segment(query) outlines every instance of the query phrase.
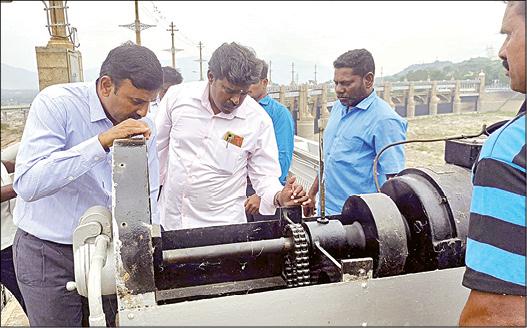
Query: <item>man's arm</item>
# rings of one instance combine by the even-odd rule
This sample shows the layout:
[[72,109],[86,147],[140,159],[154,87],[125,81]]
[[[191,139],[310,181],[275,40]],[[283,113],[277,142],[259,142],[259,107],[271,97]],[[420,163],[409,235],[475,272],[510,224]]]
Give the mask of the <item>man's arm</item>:
[[459,326],[521,326],[525,327],[526,321],[525,322],[526,314],[525,310],[526,306],[526,300],[524,296],[508,295],[503,295],[472,290],[465,306],[461,314],[459,322]]
[[14,185],[10,184],[1,187],[1,197],[0,202],[2,202],[10,200],[14,198],[16,198],[17,195],[13,188],[13,186]]
[[[273,120],[273,127],[274,127],[278,151],[279,162],[281,170],[281,175],[279,179],[282,184],[285,184],[292,159],[294,146],[294,124],[291,115],[287,109],[285,107],[277,118]],[[245,202],[245,209],[247,214],[258,214],[261,200],[261,197],[256,194],[249,196]]]
[[4,165],[8,173],[13,173],[15,169],[15,163],[14,161],[6,160],[2,160],[2,162]]
[[281,170],[280,183],[285,184],[288,173],[291,163],[293,154],[294,146],[294,125],[291,114],[286,108],[282,108],[282,110],[277,118],[273,122],[275,132],[279,155],[279,161]]
[[97,135],[66,150],[68,135],[66,103],[51,99],[45,95],[39,94],[32,103],[17,157],[13,187],[20,197],[26,201],[34,201],[54,193],[79,177],[106,158],[106,154]]
[[261,198],[259,212],[264,215],[271,215],[275,213],[276,209],[274,202],[276,193],[281,191],[283,187],[279,180],[280,170],[280,166],[278,160],[278,151],[274,129],[271,120],[267,115],[268,121],[262,122],[258,133],[255,150],[252,155],[248,158],[247,164],[248,174],[254,189]]
[[67,99],[58,101],[49,98],[44,95],[39,95],[32,103],[17,157],[13,187],[19,196],[27,202],[38,200],[54,193],[92,169],[96,165],[106,160],[105,148],[110,148],[115,139],[141,134],[148,138],[150,134],[150,130],[146,123],[131,119],[125,121],[68,149],[69,127],[66,122],[67,112],[66,106],[70,105]]
[[308,193],[308,196],[310,200],[311,198],[311,202],[303,207],[304,216],[307,217],[313,216],[315,214],[316,206],[316,194],[318,193],[319,189],[318,175],[316,175],[312,185]]
[[159,104],[155,117],[155,126],[157,133],[156,139],[157,139],[156,145],[159,163],[159,184],[163,185],[165,181],[168,164],[169,151],[170,133],[172,127],[171,112],[171,106],[173,103],[173,91],[177,88],[171,88],[163,98]]
[[[392,118],[388,119],[380,120],[373,129],[373,136],[374,146],[377,154],[386,146],[392,143],[406,140],[407,123],[405,121]],[[399,145],[388,148],[384,151],[379,158],[378,163],[378,174],[382,174],[385,175],[387,179],[393,177],[405,167],[405,160],[404,145]]]
[[[13,184],[9,184],[7,185],[1,186],[0,198],[0,202],[2,202],[10,200],[16,198],[17,195],[13,188]],[[14,172],[15,164],[13,161],[6,160],[2,160],[2,163],[6,169],[7,173],[12,173]]]
[[151,214],[152,224],[160,224],[160,220],[157,202],[160,189],[159,182],[159,163],[157,149],[156,145],[157,143],[157,135],[155,127],[153,123],[150,119],[146,118],[144,119],[150,127],[152,132],[150,137],[147,143],[148,161],[148,172],[150,191]]
[[260,195],[261,199],[259,212],[263,215],[273,215],[278,207],[283,207],[301,205],[309,201],[305,192],[300,185],[295,185],[295,177],[290,177],[283,187],[279,180],[280,170],[280,166],[278,161],[276,140],[271,120],[268,116],[266,121],[262,121],[260,128],[257,134],[256,146],[254,151],[248,159],[247,163],[248,175],[257,194]]

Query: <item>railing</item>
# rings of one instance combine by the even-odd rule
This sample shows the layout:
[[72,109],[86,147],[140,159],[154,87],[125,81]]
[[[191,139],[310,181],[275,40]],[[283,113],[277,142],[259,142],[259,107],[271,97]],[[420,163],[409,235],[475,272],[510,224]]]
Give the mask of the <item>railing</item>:
[[14,126],[24,126],[25,124],[30,107],[30,105],[18,105],[16,106],[3,106],[0,108],[1,122],[3,123],[7,123]]
[[303,186],[304,190],[308,191],[318,173],[319,169],[318,146],[318,142],[297,136],[294,136],[294,143],[293,158],[289,172],[296,177],[296,182]]

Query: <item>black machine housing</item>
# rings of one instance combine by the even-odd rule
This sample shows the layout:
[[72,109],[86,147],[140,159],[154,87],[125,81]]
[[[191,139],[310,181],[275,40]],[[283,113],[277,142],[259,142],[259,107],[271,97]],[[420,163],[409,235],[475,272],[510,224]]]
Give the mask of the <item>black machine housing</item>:
[[[162,304],[229,295],[336,282],[367,277],[383,277],[463,266],[468,224],[471,191],[470,170],[465,166],[476,156],[472,149],[462,153],[469,157],[457,165],[447,164],[434,168],[405,169],[382,185],[380,193],[349,196],[340,215],[321,217],[303,218],[300,207],[280,209],[280,219],[247,223],[170,231],[152,230],[152,252],[148,252],[153,269],[155,287],[150,288],[155,294],[156,303]],[[129,279],[141,281],[141,275],[149,272],[136,271]],[[128,235],[123,237],[133,239],[138,236]]]

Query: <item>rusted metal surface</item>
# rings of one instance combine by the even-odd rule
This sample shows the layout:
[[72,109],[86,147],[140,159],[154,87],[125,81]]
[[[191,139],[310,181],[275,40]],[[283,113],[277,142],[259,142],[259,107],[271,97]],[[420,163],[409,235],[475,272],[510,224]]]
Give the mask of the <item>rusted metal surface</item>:
[[172,289],[158,291],[156,294],[156,299],[158,302],[163,301],[176,301],[182,299],[187,299],[193,297],[200,297],[200,298],[208,296],[218,297],[222,295],[232,294],[242,292],[245,294],[273,288],[273,289],[286,287],[285,281],[280,276],[265,278],[240,281],[233,281],[220,283]]
[[138,310],[131,309],[119,312],[120,324],[124,326],[177,326],[181,325],[246,326],[421,326],[457,326],[460,313],[470,290],[461,285],[464,267],[397,276],[308,286],[289,289],[284,289],[245,295],[236,295],[156,306]]
[[149,191],[148,164],[146,146],[144,139],[123,139],[114,141],[113,160],[113,232],[116,263],[116,281],[117,293],[120,309],[138,308],[155,303],[154,299],[155,285],[154,279],[153,260],[152,233]]
[[[180,263],[170,264],[156,261],[156,286],[159,291],[203,285],[217,284],[227,282],[249,280],[281,276],[282,254],[261,252],[258,248],[258,252],[252,252],[247,256],[239,258],[227,257],[213,258],[197,260],[192,263]],[[170,253],[171,250],[180,250],[191,249],[198,250],[215,245],[220,248],[243,245],[249,245],[254,241],[267,243],[271,240],[282,237],[282,230],[279,219],[239,224],[167,231],[161,233],[160,243],[162,243],[162,251],[160,255]]]

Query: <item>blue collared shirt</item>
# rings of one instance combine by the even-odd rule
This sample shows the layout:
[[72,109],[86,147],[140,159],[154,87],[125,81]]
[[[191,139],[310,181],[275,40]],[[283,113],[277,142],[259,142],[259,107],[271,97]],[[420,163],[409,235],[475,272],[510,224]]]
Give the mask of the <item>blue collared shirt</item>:
[[155,121],[155,116],[159,107],[160,100],[158,99],[154,100],[156,101],[150,102],[149,107],[148,113],[147,113],[146,117],[150,118],[153,121]]
[[[13,186],[18,195],[13,217],[15,224],[23,230],[41,239],[64,244],[72,244],[72,236],[80,218],[88,208],[98,205],[111,209],[112,201],[112,147],[107,154],[98,140],[98,135],[112,127],[112,123],[106,116],[96,92],[96,83],[94,81],[50,86],[40,92],[32,102],[17,156]],[[147,141],[152,219],[153,223],[159,223],[156,200],[159,187],[159,168],[156,147],[156,134],[153,122],[145,117],[152,131],[151,138]]]
[[[327,214],[332,215],[340,213],[345,202],[350,195],[376,192],[373,176],[373,161],[377,153],[388,144],[406,139],[407,121],[398,115],[384,100],[377,96],[376,92],[372,91],[370,95],[354,107],[348,108],[337,100],[332,109],[324,134],[324,156],[325,168],[324,172],[326,197],[325,201]],[[385,182],[387,174],[396,174],[405,167],[404,145],[398,145],[390,148],[383,152],[378,163],[378,175],[380,185]]]
[[279,160],[281,171],[280,182],[285,185],[289,169],[291,164],[294,146],[294,124],[292,116],[288,109],[283,105],[268,95],[258,101],[259,103],[271,118],[273,123],[274,130],[279,153]]

